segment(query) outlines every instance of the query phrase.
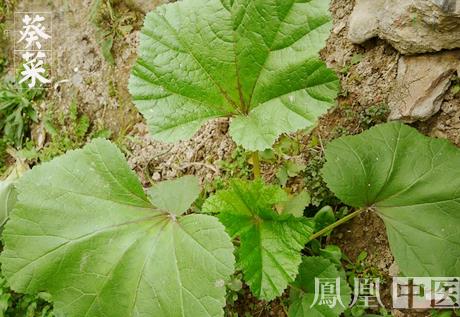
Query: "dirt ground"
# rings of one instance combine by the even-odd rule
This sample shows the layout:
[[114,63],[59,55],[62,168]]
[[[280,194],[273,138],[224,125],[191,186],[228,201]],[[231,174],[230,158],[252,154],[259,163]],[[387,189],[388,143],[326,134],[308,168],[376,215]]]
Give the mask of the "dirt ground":
[[[227,134],[228,124],[227,120],[216,120],[207,124],[190,140],[171,145],[154,141],[149,137],[146,125],[130,101],[127,84],[131,67],[136,58],[139,30],[135,29],[123,39],[115,42],[115,66],[111,67],[102,56],[94,32],[94,27],[88,20],[91,0],[60,0],[56,1],[36,0],[23,0],[18,3],[17,11],[50,11],[53,15],[53,30],[54,54],[51,66],[53,82],[57,82],[44,106],[44,110],[52,104],[58,105],[61,112],[67,112],[72,101],[77,98],[80,111],[88,115],[93,125],[104,125],[113,130],[127,135],[126,150],[130,164],[138,173],[145,185],[155,181],[170,179],[186,174],[195,174],[204,182],[208,182],[220,173],[217,161],[229,158],[235,146]],[[341,79],[342,89],[338,107],[323,118],[315,132],[326,142],[336,136],[332,131],[337,131],[336,127],[343,127],[350,133],[359,133],[363,127],[344,115],[345,111],[361,112],[370,107],[387,102],[395,82],[399,53],[382,40],[372,40],[361,46],[351,44],[346,38],[348,19],[355,1],[345,0],[333,0],[331,6],[334,19],[333,32],[322,54],[328,65],[337,71]],[[382,221],[375,214],[365,213],[337,230],[331,240],[342,248],[350,259],[355,259],[361,251],[368,251],[368,265],[378,268],[388,282],[395,268]],[[460,146],[460,97],[448,96],[439,114],[426,122],[415,125],[427,135],[447,138]],[[262,304],[249,296],[237,302],[258,316],[285,316],[283,308],[279,302]],[[140,20],[149,7],[154,7],[150,1],[132,1]],[[415,313],[392,311],[393,316],[429,316],[427,312]],[[270,166],[264,166],[265,176],[269,179],[274,176]],[[382,293],[385,304],[390,305],[389,288]],[[306,163],[308,155],[301,155],[299,159]],[[44,127],[36,126],[36,131]],[[40,135],[35,131],[32,135]]]

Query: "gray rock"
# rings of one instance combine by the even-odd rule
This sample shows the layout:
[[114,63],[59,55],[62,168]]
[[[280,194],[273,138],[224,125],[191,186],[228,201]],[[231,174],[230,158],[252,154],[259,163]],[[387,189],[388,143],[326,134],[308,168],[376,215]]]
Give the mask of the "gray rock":
[[451,49],[460,48],[460,0],[358,0],[349,21],[349,38],[353,43],[360,44],[371,38],[378,36],[390,42],[401,54],[413,54],[439,51],[443,49]]
[[73,75],[71,79],[72,84],[78,87],[81,87],[83,83],[83,76],[79,73],[77,73]]
[[419,120],[426,120],[439,111],[445,94],[451,85],[451,80],[455,73],[460,74],[460,50],[416,56],[404,56],[399,59],[398,72],[396,83],[389,101],[389,106],[391,110],[390,120],[401,120],[407,122],[413,122]]

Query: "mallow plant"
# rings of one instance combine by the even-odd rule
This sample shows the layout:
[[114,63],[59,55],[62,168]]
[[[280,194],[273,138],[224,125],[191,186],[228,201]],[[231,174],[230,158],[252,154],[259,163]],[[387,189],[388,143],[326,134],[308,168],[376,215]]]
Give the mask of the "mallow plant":
[[325,148],[326,162],[322,174],[328,186],[343,203],[353,207],[354,211],[332,223],[323,220],[333,211],[323,209],[316,218],[305,218],[303,210],[310,203],[308,194],[289,195],[280,186],[264,183],[257,167],[257,152],[272,146],[280,134],[313,127],[319,117],[334,105],[338,87],[338,79],[317,56],[332,27],[326,0],[185,0],[161,6],[146,17],[141,39],[139,58],[133,69],[130,87],[134,102],[145,117],[154,138],[171,143],[189,137],[207,120],[219,117],[231,117],[229,133],[235,142],[254,154],[254,179],[235,179],[206,200],[200,211],[193,213],[189,209],[201,192],[198,180],[192,176],[161,182],[145,190],[118,148],[108,141],[99,139],[29,171],[14,185],[17,200],[3,231],[4,250],[1,255],[2,271],[13,290],[26,293],[49,292],[57,315],[69,317],[131,316],[180,317],[224,316],[226,286],[235,270],[242,272],[244,281],[257,298],[268,301],[288,293],[290,317],[339,316],[344,310],[343,306],[313,305],[316,278],[340,278],[341,303],[346,306],[351,301],[351,291],[340,263],[340,252],[328,245],[313,257],[304,247],[364,211],[376,212],[384,220],[391,249],[403,275],[412,276],[458,276],[460,272],[460,211],[460,150],[447,141],[428,138],[409,126],[395,122],[376,126],[360,135],[343,137],[330,142]]
[[235,142],[250,151],[258,151],[270,148],[280,134],[313,127],[318,117],[334,105],[339,88],[338,78],[317,55],[329,35],[332,23],[328,9],[329,1],[320,0],[302,1],[253,0],[249,1],[221,0],[187,0],[159,7],[147,16],[142,30],[138,61],[134,67],[129,86],[134,102],[147,121],[153,138],[163,141],[173,142],[191,137],[203,123],[213,118],[224,117],[231,118],[229,133]]

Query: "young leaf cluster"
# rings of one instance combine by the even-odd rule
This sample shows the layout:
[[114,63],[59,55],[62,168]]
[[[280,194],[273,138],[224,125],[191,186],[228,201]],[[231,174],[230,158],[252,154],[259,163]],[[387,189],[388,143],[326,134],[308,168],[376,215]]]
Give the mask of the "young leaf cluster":
[[44,91],[40,89],[30,89],[25,85],[17,84],[10,80],[6,79],[0,84],[0,131],[2,135],[2,142],[13,145],[19,148],[21,147],[26,136],[27,135],[30,123],[37,121],[37,114],[33,104],[42,97],[44,93]]

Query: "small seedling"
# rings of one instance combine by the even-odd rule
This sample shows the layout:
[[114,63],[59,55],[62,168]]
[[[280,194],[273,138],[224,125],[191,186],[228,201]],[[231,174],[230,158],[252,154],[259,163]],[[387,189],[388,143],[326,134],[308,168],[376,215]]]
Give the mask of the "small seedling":
[[456,96],[460,91],[460,78],[456,76],[452,79],[452,84],[450,90],[452,94],[452,95]]
[[345,75],[347,75],[349,72],[352,66],[359,64],[362,60],[364,55],[357,53],[353,55],[349,63],[348,63],[342,68],[340,72]]
[[115,65],[113,50],[114,42],[123,39],[133,31],[134,29],[139,27],[140,16],[140,12],[136,11],[134,7],[130,6],[122,1],[116,0],[93,0],[90,12],[90,19],[96,27],[96,37],[100,47],[104,58],[110,65]]
[[348,263],[345,266],[346,271],[347,279],[350,285],[354,286],[354,278],[382,278],[382,275],[378,269],[368,264],[366,260],[368,256],[368,252],[362,250],[354,262],[350,260],[347,256],[344,256],[344,260]]
[[456,311],[448,310],[431,310],[430,312],[430,316],[433,317],[450,317],[459,316],[454,312]]
[[286,161],[279,169],[276,174],[276,176],[280,185],[284,187],[287,183],[289,179],[290,178],[294,177],[299,176],[304,169],[305,169],[305,165],[303,164],[297,163],[293,161]]
[[359,124],[362,129],[368,129],[373,126],[382,123],[386,122],[388,117],[390,113],[390,110],[387,104],[383,103],[374,105],[367,108],[359,114]]

